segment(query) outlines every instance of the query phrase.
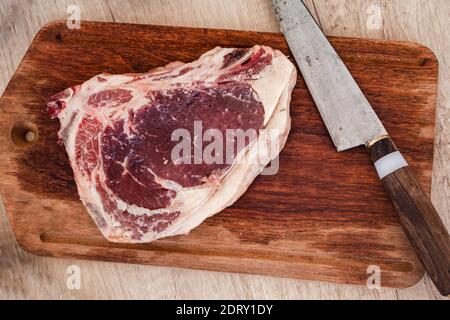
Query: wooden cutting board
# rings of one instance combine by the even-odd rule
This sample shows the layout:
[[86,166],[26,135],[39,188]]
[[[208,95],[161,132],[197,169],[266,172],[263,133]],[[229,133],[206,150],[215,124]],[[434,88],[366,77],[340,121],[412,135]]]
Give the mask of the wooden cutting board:
[[[81,83],[100,72],[121,73],[143,72],[176,60],[188,62],[197,59],[201,54],[218,45],[225,47],[247,47],[263,43],[290,53],[281,34],[87,22],[83,22],[80,30],[68,30],[64,22],[55,22],[44,27],[38,34],[6,90],[0,102],[0,188],[17,241],[28,251],[39,255],[112,261],[265,275],[366,285],[368,266],[378,266],[381,271],[381,285],[401,288],[413,285],[423,277],[423,268],[407,241],[392,207],[381,186],[367,152],[362,148],[337,154],[301,76],[294,91],[292,105],[293,127],[288,143],[281,156],[279,175],[259,177],[245,195],[232,207],[208,220],[189,235],[169,238],[143,245],[109,243],[103,238],[79,200],[65,148],[57,143],[58,120],[50,120],[44,110],[46,99],[69,86]],[[416,44],[344,38],[331,38],[333,43],[399,146],[415,169],[426,190],[430,190],[433,154],[435,108],[438,64],[434,55],[426,48]],[[25,145],[23,135],[30,130],[38,134],[37,142]]]

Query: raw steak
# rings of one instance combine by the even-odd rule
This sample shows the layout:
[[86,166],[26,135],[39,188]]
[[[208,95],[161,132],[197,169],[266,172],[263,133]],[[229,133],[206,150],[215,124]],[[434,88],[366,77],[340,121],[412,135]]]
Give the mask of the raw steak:
[[[60,120],[61,126],[59,136],[67,151],[81,200],[105,237],[113,242],[149,242],[164,237],[187,233],[208,218],[233,204],[248,188],[253,181],[272,160],[277,157],[285,143],[290,130],[289,105],[292,91],[297,79],[296,67],[281,53],[268,47],[256,46],[250,49],[232,49],[216,48],[205,54],[197,61],[187,64],[176,62],[143,74],[115,75],[101,74],[78,86],[72,87],[50,99],[48,109],[51,116]],[[225,147],[213,149],[212,156],[219,156],[214,162],[202,160],[202,153],[218,137],[212,134],[223,134],[225,142],[234,142],[232,156],[225,161],[217,160],[227,152]],[[173,152],[180,142],[172,137],[177,130],[188,134],[193,145],[191,153],[180,153],[180,158],[174,159]],[[252,130],[258,134],[248,136],[242,144],[236,143],[237,137],[228,135],[228,129],[245,131]]]

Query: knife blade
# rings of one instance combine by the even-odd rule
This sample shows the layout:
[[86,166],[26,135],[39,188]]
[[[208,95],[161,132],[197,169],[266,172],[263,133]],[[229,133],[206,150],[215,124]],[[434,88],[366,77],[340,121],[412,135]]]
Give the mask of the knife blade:
[[303,76],[322,116],[334,143],[339,151],[344,151],[367,143],[379,137],[386,136],[387,132],[354,79],[309,12],[301,1],[273,1],[276,13],[279,18],[280,24],[288,42],[290,48],[301,70]]
[[432,280],[443,295],[450,295],[450,237],[436,210],[433,206],[430,198],[423,190],[405,160],[351,74],[314,19],[302,0],[271,0],[285,37],[333,141],[338,151],[344,151],[365,144],[371,155],[376,169],[395,208],[407,236]]

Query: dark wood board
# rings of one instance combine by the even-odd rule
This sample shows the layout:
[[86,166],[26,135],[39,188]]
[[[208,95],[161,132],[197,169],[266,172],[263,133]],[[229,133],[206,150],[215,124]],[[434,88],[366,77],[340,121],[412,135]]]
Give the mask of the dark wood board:
[[[248,47],[257,44],[266,44],[290,54],[282,34],[155,26],[84,22],[80,30],[68,30],[63,22],[55,22],[45,26],[38,34],[8,86],[0,102],[0,188],[16,238],[24,249],[38,255],[111,261],[264,275],[366,285],[368,266],[380,266],[382,286],[403,288],[414,285],[423,277],[423,268],[408,242],[374,169],[367,151],[363,148],[337,153],[301,76],[293,94],[292,108],[293,126],[288,143],[281,156],[279,175],[259,177],[245,195],[232,207],[208,220],[189,235],[169,238],[145,245],[113,244],[103,238],[80,202],[65,149],[57,143],[58,120],[50,120],[44,110],[46,98],[72,85],[78,84],[102,72],[119,73],[140,73],[178,59],[189,63],[217,45],[225,47]],[[414,168],[426,190],[430,190],[433,155],[435,110],[438,66],[436,58],[430,50],[417,44],[345,38],[330,38],[332,42],[353,74],[401,150]],[[24,126],[38,131],[38,140],[30,146],[19,143]]]

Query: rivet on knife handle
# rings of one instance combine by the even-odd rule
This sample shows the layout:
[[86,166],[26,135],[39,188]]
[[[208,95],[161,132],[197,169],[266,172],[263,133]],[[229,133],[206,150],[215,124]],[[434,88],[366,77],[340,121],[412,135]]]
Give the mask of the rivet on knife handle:
[[407,165],[393,141],[388,137],[379,141],[368,147],[372,156],[374,163],[379,165],[377,169],[383,182],[385,188],[393,203],[407,237],[416,251],[419,257],[436,286],[443,295],[450,295],[450,237],[445,227],[431,202],[429,196],[424,192],[413,173],[411,168]]

